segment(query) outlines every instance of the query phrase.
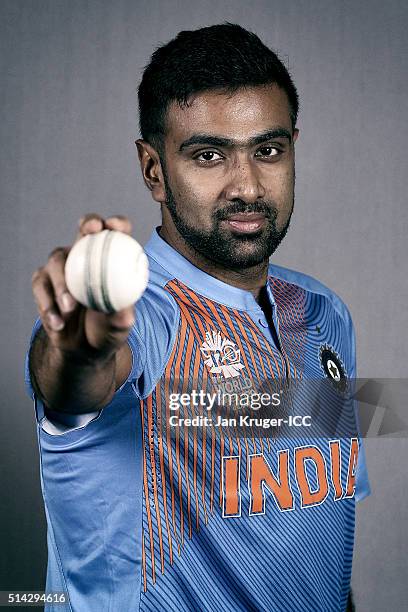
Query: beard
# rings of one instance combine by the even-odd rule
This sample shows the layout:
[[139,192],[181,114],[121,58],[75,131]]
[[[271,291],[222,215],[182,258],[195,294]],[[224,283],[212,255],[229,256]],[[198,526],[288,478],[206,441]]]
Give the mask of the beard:
[[[212,217],[212,228],[208,231],[196,227],[182,214],[165,176],[166,198],[165,204],[179,233],[187,244],[207,259],[222,267],[229,269],[240,270],[256,266],[268,260],[270,256],[274,253],[285,236],[289,227],[293,209],[293,197],[289,216],[282,230],[276,227],[276,220],[278,213],[276,205],[269,201],[258,201],[249,205],[240,199],[236,199],[224,207],[213,212]],[[250,212],[265,214],[266,224],[258,232],[248,235],[237,235],[221,226],[221,222],[233,214]]]

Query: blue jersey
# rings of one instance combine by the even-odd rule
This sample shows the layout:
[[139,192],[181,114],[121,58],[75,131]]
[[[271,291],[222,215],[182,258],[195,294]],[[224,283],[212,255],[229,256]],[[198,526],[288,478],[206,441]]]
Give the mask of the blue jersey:
[[252,394],[272,381],[356,377],[354,330],[346,305],[331,291],[313,278],[271,264],[267,284],[273,322],[268,320],[250,292],[233,287],[199,270],[159,237],[156,230],[145,249],[149,259],[150,279],[146,292],[136,306],[136,323],[128,338],[133,360],[130,374],[109,405],[96,414],[64,417],[65,425],[49,422],[40,401],[35,398],[41,466],[41,481],[48,527],[48,552],[47,591],[68,590],[71,610],[82,612],[109,611],[201,610],[244,611],[345,611],[350,584],[354,534],[355,502],[370,493],[361,440],[349,434],[306,440],[264,435],[257,430],[246,436],[229,421],[226,427],[200,420],[199,427],[191,427],[191,420],[209,418],[209,410],[193,400],[221,393]]

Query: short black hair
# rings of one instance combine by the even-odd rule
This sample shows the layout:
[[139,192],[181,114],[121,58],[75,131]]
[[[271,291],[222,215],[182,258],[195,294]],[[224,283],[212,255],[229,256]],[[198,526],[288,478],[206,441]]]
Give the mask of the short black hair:
[[140,131],[143,139],[160,151],[164,140],[166,113],[171,102],[176,101],[182,106],[188,105],[189,98],[194,94],[205,91],[219,89],[232,93],[242,87],[275,84],[282,88],[287,94],[293,128],[295,127],[299,108],[298,94],[289,72],[277,55],[262,42],[257,35],[236,24],[223,23],[191,31],[182,31],[172,40],[155,51],[146,67],[138,90]]

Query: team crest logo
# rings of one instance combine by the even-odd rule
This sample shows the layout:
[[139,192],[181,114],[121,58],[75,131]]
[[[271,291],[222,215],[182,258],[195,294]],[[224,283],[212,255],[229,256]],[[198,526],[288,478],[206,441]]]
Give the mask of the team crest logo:
[[322,370],[331,381],[336,389],[341,392],[345,391],[347,387],[347,377],[344,366],[339,355],[334,350],[330,345],[322,345],[320,348],[320,362]]
[[241,358],[240,351],[233,342],[227,338],[223,338],[219,332],[213,331],[206,333],[206,340],[200,348],[204,358],[205,363],[209,368],[211,373],[217,374],[221,374],[226,378],[236,377],[240,375],[240,372],[244,367],[240,360]]

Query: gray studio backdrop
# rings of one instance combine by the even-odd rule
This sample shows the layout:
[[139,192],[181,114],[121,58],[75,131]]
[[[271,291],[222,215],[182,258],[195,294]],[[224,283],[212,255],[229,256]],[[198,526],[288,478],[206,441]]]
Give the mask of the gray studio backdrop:
[[[78,217],[88,211],[128,214],[134,224],[136,237],[144,244],[160,216],[143,185],[133,142],[138,135],[136,90],[142,70],[154,48],[180,31],[226,20],[251,28],[280,53],[293,74],[301,96],[300,137],[297,146],[296,208],[291,230],[273,261],[316,276],[335,290],[350,306],[357,332],[360,377],[406,377],[408,360],[407,333],[407,251],[408,213],[406,193],[407,2],[335,2],[262,0],[221,2],[106,0],[2,0],[0,5],[1,119],[1,311],[1,507],[2,589],[41,589],[46,563],[44,514],[40,495],[38,461],[33,410],[23,388],[23,359],[35,311],[30,288],[30,275],[55,246],[72,242]],[[368,440],[365,445],[373,495],[358,506],[353,582],[359,611],[400,611],[408,607],[407,552],[407,478],[408,446],[406,437]]]

